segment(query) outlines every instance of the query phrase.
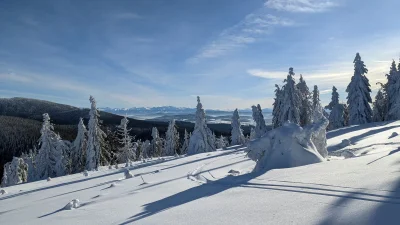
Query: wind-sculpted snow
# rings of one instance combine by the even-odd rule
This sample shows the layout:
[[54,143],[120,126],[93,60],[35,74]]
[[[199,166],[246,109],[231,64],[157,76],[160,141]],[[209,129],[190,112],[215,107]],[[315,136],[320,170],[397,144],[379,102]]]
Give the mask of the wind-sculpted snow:
[[296,124],[292,123],[286,123],[281,127],[275,129],[269,132],[261,138],[251,141],[248,147],[248,154],[249,158],[257,162],[257,163],[253,171],[260,172],[278,168],[286,168],[306,165],[309,164],[323,162],[324,159],[319,152],[316,146],[322,146],[322,144],[325,140],[325,152],[326,150],[326,139],[321,138],[317,135],[321,130],[326,128],[327,122],[322,121],[319,123],[302,128]]

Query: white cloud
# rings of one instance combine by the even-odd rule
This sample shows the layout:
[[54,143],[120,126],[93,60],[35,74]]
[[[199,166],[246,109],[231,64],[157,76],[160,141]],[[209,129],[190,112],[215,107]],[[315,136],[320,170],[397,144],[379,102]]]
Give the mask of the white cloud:
[[278,17],[273,15],[267,14],[262,10],[258,11],[248,15],[241,21],[237,24],[222,31],[215,40],[212,41],[200,49],[200,51],[194,56],[188,59],[187,62],[192,63],[197,63],[200,59],[209,58],[213,58],[221,56],[232,50],[243,47],[249,44],[255,43],[271,32],[271,28],[279,26],[294,26],[294,21],[287,19]]
[[327,10],[338,5],[334,0],[268,0],[265,4],[265,6],[269,8],[274,9],[281,11],[298,12],[311,13],[322,12]]

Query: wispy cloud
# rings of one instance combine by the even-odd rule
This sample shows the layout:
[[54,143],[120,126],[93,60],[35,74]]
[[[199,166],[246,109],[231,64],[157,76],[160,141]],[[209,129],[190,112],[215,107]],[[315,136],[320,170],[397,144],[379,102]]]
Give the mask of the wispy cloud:
[[322,12],[334,7],[338,5],[334,0],[268,0],[265,4],[265,6],[269,8],[274,9],[281,11],[297,12],[310,13]]
[[196,63],[201,59],[218,57],[224,55],[228,52],[238,48],[240,48],[258,41],[263,37],[271,32],[271,28],[279,26],[290,26],[295,25],[293,21],[288,19],[275,16],[270,14],[266,14],[263,9],[248,15],[241,21],[237,24],[222,31],[215,40],[212,41],[205,46],[201,48],[199,52],[194,56],[188,59],[187,62],[192,63]]

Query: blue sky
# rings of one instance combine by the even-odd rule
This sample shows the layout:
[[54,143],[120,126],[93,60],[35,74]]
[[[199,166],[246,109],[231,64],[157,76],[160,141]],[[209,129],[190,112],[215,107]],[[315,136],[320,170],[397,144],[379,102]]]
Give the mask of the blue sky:
[[384,80],[392,59],[398,60],[400,53],[399,43],[400,35],[398,12],[400,5],[399,0],[250,0],[110,0],[106,1],[92,0],[56,0],[24,1],[0,0],[0,97],[10,97],[19,96],[42,99],[84,107],[89,107],[89,95],[95,96],[100,107],[160,106],[165,105],[196,107],[196,96],[200,95],[205,108],[220,109],[247,108],[259,102],[263,107],[272,107],[275,83],[281,84],[287,73],[289,67],[294,67],[296,78],[302,73],[311,90],[314,84],[319,86],[323,103],[329,102],[332,85],[338,87],[341,101],[345,101],[345,90],[353,72],[353,61],[356,51],[360,53],[370,71],[368,75],[373,89],[377,88],[376,82]]

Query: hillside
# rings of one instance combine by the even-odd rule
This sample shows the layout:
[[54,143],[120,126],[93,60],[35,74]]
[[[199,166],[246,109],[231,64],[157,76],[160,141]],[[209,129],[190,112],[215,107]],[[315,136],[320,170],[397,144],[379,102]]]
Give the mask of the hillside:
[[[43,181],[13,186],[5,189],[8,193],[0,197],[0,221],[5,224],[131,224],[303,224],[316,225],[339,224],[398,224],[397,214],[400,210],[400,179],[399,174],[400,152],[400,137],[391,135],[400,131],[400,122],[388,122],[349,127],[333,131],[328,133],[328,149],[335,155],[346,155],[353,154],[353,158],[331,157],[329,161],[300,167],[272,170],[262,174],[250,173],[255,163],[246,158],[242,148],[238,146],[225,150],[179,158],[166,158],[145,163],[137,162],[131,169],[134,179],[123,179],[123,169],[114,169],[102,168],[96,172],[90,172],[88,177],[78,174],[53,179],[49,182]],[[63,207],[73,199],[80,199],[80,208],[64,211]],[[353,143],[347,146],[340,143],[346,139]]]

